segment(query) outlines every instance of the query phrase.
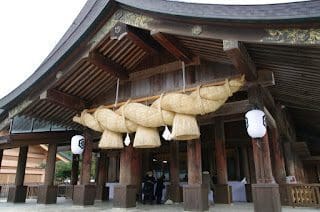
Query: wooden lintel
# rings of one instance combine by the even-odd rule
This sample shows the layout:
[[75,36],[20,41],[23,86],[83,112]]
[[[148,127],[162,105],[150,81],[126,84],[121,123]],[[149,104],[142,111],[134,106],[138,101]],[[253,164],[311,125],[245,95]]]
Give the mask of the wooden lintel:
[[191,53],[187,51],[184,47],[182,47],[176,39],[175,40],[173,36],[166,35],[160,32],[152,31],[151,32],[151,36],[159,43],[170,53],[175,57],[180,60],[186,62],[184,63],[188,63],[192,62],[192,60]]
[[62,92],[54,89],[50,89],[48,90],[47,90],[40,95],[40,99],[42,100],[46,100],[62,106],[76,111],[80,111],[84,109],[86,106],[86,102],[79,98]]
[[232,62],[235,67],[240,73],[245,75],[247,81],[253,81],[257,79],[257,76],[256,69],[255,65],[247,51],[243,43],[240,42],[235,40],[223,40],[223,49]]
[[0,137],[0,138],[3,142],[0,143],[0,149],[5,149],[14,148],[22,146],[34,145],[47,144],[57,144],[70,143],[71,137],[77,133],[74,131],[69,131],[65,132],[48,132],[28,133],[11,134],[10,136]]
[[[172,62],[164,64],[154,67],[149,68],[134,72],[130,73],[129,77],[130,79],[131,80],[144,79],[152,76],[157,74],[161,74],[175,71],[181,69],[182,65],[181,61],[176,61]],[[201,62],[199,57],[193,57],[191,62],[186,64],[185,67],[194,66],[200,65]]]
[[231,102],[224,104],[221,108],[214,112],[201,116],[198,117],[198,120],[200,124],[202,123],[206,123],[211,120],[215,117],[222,116],[227,116],[237,114],[242,114],[246,112],[250,109],[251,105],[250,105],[248,100],[240,100],[242,101]]
[[96,66],[101,69],[108,73],[117,78],[120,78],[121,80],[125,80],[129,78],[127,71],[122,67],[118,64],[114,62],[110,59],[95,51],[93,51],[89,53],[89,61]]

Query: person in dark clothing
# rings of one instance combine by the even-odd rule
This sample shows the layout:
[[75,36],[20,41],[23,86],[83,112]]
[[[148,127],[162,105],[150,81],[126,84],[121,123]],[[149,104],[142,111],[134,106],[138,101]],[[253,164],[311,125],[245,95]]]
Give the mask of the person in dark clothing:
[[165,177],[163,174],[159,179],[158,177],[155,193],[156,199],[156,203],[159,204],[161,204],[162,197],[164,186],[164,181]]
[[150,203],[148,204],[152,204],[154,199],[154,190],[155,178],[153,176],[152,171],[149,171],[145,177],[143,183],[144,181],[143,192],[144,196],[143,200],[143,204]]

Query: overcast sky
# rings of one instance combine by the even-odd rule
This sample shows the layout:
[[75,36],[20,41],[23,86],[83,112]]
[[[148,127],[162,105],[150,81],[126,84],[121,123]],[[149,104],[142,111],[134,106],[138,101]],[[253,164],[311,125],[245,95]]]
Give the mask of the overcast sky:
[[[57,43],[84,5],[87,0],[0,0],[0,25],[1,29],[0,38],[0,98],[6,95],[20,84],[32,74]],[[249,4],[276,3],[287,2],[291,0],[182,0],[180,1],[205,3],[230,4]]]

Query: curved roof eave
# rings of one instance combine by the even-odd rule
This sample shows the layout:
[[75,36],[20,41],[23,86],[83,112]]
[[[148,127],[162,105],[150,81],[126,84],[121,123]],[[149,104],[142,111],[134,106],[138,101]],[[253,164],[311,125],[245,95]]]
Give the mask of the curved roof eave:
[[[176,17],[185,18],[193,18],[205,20],[224,20],[244,22],[266,21],[269,22],[279,22],[279,20],[285,20],[298,21],[307,19],[314,20],[320,18],[320,5],[318,0],[280,4],[264,5],[249,5],[251,6],[200,4],[168,1],[162,0],[141,0],[137,1],[133,0],[88,0],[73,23],[66,32],[55,47],[34,73],[18,87],[0,100],[0,109],[9,110],[17,101],[21,101],[20,97],[28,92],[35,84],[49,73],[66,55],[76,48],[78,43],[82,41],[93,27],[99,18],[106,14],[113,3],[116,2],[125,7],[128,7],[149,13],[155,13],[169,16],[172,18]],[[0,116],[6,112],[3,110]]]
[[77,47],[77,43],[84,39],[84,37],[89,33],[90,29],[105,10],[111,6],[112,1],[108,0],[88,0],[85,5],[80,12],[66,32],[62,37],[54,48],[36,70],[34,73],[15,89],[0,100],[0,108],[7,110],[24,94],[43,77],[56,65],[61,61],[61,59],[74,49]]
[[125,6],[149,12],[179,17],[204,19],[220,21],[247,22],[255,22],[259,23],[264,22],[297,22],[305,20],[316,20],[320,19],[320,4],[319,0],[313,0],[307,1],[276,4],[254,5],[232,5],[210,4],[202,4],[181,2],[162,0],[141,0],[137,1],[131,0],[115,0]]

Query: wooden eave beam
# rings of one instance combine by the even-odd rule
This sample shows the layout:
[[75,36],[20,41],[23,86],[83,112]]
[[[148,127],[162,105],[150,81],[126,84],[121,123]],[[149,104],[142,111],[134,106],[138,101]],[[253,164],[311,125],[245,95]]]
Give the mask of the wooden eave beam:
[[77,133],[78,132],[72,131],[65,131],[63,132],[45,132],[29,133],[25,133],[13,134],[6,136],[1,136],[0,139],[0,149],[5,149],[14,148],[22,146],[32,145],[49,144],[60,144],[69,143],[71,139],[71,137]]
[[89,61],[96,66],[101,69],[117,78],[119,78],[122,80],[126,80],[130,77],[129,76],[126,70],[118,64],[114,62],[110,59],[104,56],[96,51],[93,51],[89,53]]
[[[242,101],[238,101],[226,103],[220,108],[216,111],[202,116],[200,116],[197,118],[200,124],[204,125],[209,123],[211,122],[209,121],[214,122],[213,118],[220,116],[229,116],[238,114],[242,114],[246,112],[250,109],[251,105],[250,105],[248,100],[240,100]],[[242,117],[241,115],[242,119],[244,119],[243,115]]]
[[150,35],[143,37],[141,30],[121,22],[118,22],[111,30],[110,35],[110,39],[115,39],[120,40],[124,37],[126,37],[129,39],[136,45],[142,49],[147,53],[150,54],[154,54],[158,53],[158,51],[155,46],[156,42],[151,40]]
[[40,99],[42,100],[46,100],[67,108],[77,111],[79,111],[83,110],[86,106],[86,102],[79,98],[65,93],[54,89],[50,89],[45,91],[40,95]]
[[232,62],[235,67],[240,73],[245,75],[247,81],[253,81],[257,79],[257,76],[256,67],[250,56],[247,51],[243,43],[240,42],[235,40],[223,40],[223,49]]
[[180,60],[186,62],[184,63],[188,63],[192,62],[192,58],[191,53],[187,51],[184,47],[182,47],[176,39],[172,36],[163,34],[164,33],[153,31],[151,31],[151,36],[159,43],[170,53],[175,57]]

